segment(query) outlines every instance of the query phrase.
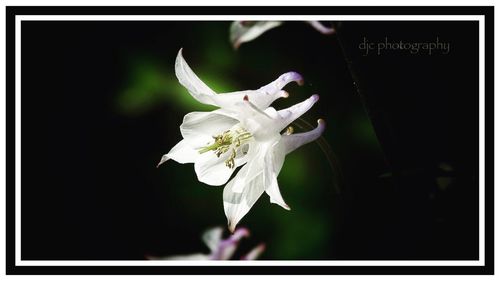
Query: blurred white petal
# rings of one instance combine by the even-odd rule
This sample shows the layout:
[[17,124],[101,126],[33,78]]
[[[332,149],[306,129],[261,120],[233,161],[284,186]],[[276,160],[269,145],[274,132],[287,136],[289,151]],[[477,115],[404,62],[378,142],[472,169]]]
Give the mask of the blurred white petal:
[[321,22],[317,21],[307,21],[308,25],[309,24],[315,29],[321,33],[327,35],[335,33],[335,29],[332,27],[328,27],[324,26]]
[[241,44],[252,40],[256,38],[265,32],[278,26],[283,23],[279,21],[266,21],[250,22],[236,21],[231,24],[230,29],[230,40],[234,48],[238,49]]
[[202,239],[203,241],[212,252],[217,250],[218,245],[219,245],[222,240],[222,237],[224,229],[221,227],[213,227],[215,228],[211,228],[203,233],[202,235]]
[[241,239],[249,236],[249,231],[245,228],[239,228],[227,239],[220,242],[218,246],[217,250],[212,252],[210,259],[215,260],[227,260],[231,259],[237,248]]
[[241,258],[241,260],[256,260],[264,251],[266,247],[265,248],[265,244],[259,244],[258,246],[253,249],[246,255]]
[[[242,43],[248,42],[253,40],[261,35],[267,31],[283,24],[283,22],[279,21],[233,21],[230,27],[230,41],[234,49],[238,49]],[[315,29],[321,33],[325,35],[329,35],[335,33],[335,29],[332,27],[328,27],[324,25],[318,21],[306,21],[306,23],[310,25]]]
[[[197,253],[193,254],[159,257],[147,255],[146,258],[150,260],[229,260],[232,258],[238,247],[241,239],[249,237],[250,233],[248,229],[244,228],[239,228],[226,239],[223,239],[223,233],[224,231],[222,227],[213,227],[203,233],[202,239],[210,249],[210,254]],[[260,244],[246,255],[239,258],[242,260],[255,260],[265,249],[264,244]]]

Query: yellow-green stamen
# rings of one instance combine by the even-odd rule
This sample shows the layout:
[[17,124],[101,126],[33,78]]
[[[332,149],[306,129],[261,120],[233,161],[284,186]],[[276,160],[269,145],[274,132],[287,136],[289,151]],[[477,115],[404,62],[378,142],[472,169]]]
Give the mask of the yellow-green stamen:
[[223,154],[232,149],[231,155],[229,157],[225,162],[226,166],[231,169],[235,167],[235,158],[237,154],[236,149],[242,145],[248,140],[252,137],[251,133],[241,128],[238,128],[234,130],[228,130],[221,134],[213,137],[214,141],[215,142],[197,151],[201,154],[210,151],[214,151],[214,152],[218,158]]

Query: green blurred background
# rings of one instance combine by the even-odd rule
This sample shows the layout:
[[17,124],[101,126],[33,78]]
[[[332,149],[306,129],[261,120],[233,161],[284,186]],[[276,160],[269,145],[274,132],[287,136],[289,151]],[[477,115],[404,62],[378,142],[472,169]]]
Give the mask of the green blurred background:
[[[285,72],[296,71],[304,75],[305,85],[291,84],[285,87],[291,96],[273,103],[274,108],[284,108],[315,94],[320,94],[320,100],[302,119],[313,125],[319,117],[327,121],[323,144],[311,143],[288,155],[278,180],[283,197],[293,210],[287,211],[269,202],[269,197],[264,194],[240,223],[251,231],[252,236],[242,242],[240,251],[244,252],[262,241],[267,247],[262,259],[298,260],[448,257],[442,250],[420,253],[410,246],[406,250],[407,237],[398,232],[401,223],[399,191],[395,189],[388,163],[355,87],[337,38],[321,34],[303,22],[289,22],[234,50],[229,41],[229,22],[23,22],[23,101],[23,157],[34,154],[43,161],[28,167],[29,159],[23,160],[23,223],[23,259],[143,259],[146,255],[163,256],[209,251],[200,240],[203,231],[213,226],[226,226],[222,203],[222,187],[211,187],[198,182],[192,164],[183,165],[170,161],[157,169],[156,164],[181,138],[179,127],[185,114],[194,111],[208,111],[214,108],[196,102],[178,82],[174,73],[174,58],[182,46],[185,58],[196,74],[215,91],[224,92],[258,88],[272,81]],[[417,238],[430,245],[440,244],[430,235]],[[357,30],[369,30],[371,23],[361,23]]]

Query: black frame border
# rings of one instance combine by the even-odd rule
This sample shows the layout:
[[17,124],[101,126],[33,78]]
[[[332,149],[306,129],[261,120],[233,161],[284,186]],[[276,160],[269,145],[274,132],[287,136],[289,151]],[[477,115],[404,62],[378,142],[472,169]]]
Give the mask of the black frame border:
[[[144,7],[124,6],[120,7],[106,6],[74,6],[70,7],[38,6],[6,6],[6,160],[6,273],[12,275],[79,274],[99,275],[132,274],[190,274],[231,274],[274,275],[278,274],[295,275],[312,274],[316,275],[349,274],[363,275],[370,274],[472,274],[494,274],[494,6],[404,6],[368,6],[363,7],[347,6],[337,7],[333,6],[321,7],[302,6],[288,7],[271,6],[267,7],[248,6],[232,7],[201,6],[195,7]],[[485,266],[479,266],[16,266],[15,261],[15,27],[15,15],[235,15],[245,15],[404,15],[483,15],[485,19],[485,63],[484,67],[485,79],[485,218]]]

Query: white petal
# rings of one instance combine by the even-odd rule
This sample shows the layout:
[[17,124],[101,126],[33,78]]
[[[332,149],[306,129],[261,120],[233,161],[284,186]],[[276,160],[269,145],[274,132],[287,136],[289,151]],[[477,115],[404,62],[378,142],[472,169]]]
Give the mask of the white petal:
[[272,102],[279,98],[286,98],[289,94],[281,89],[291,82],[295,82],[301,86],[303,83],[303,78],[298,72],[288,72],[283,74],[272,82],[256,90],[250,90],[226,93],[222,93],[217,96],[218,100],[217,101],[220,107],[225,108],[229,108],[242,101],[246,95],[258,109],[264,109],[271,105]]
[[[288,97],[288,93],[286,91],[282,91],[283,87],[292,82],[296,82],[299,86],[303,85],[303,77],[299,73],[291,71],[283,74],[272,82],[264,86],[259,89],[262,93],[259,97],[263,101],[256,101],[256,105],[261,108],[265,108],[271,104],[275,100],[280,97],[284,97],[284,98]],[[261,96],[265,95],[265,99]]]
[[318,31],[323,34],[327,35],[335,33],[335,29],[332,27],[327,27],[323,25],[323,24],[318,21],[307,21],[308,25],[309,24]]
[[302,133],[287,135],[283,135],[282,138],[283,145],[285,148],[285,153],[287,154],[293,151],[299,147],[303,145],[313,141],[319,138],[325,129],[326,125],[324,120],[320,119],[318,121],[318,126],[314,129],[310,131]]
[[231,24],[230,31],[230,40],[236,50],[242,43],[250,41],[256,38],[268,30],[276,27],[282,24],[280,21],[262,21],[254,23],[249,23],[245,24],[244,22],[240,21],[236,21]]
[[237,109],[232,108],[236,104],[241,102],[245,96],[257,96],[260,94],[255,90],[246,90],[242,91],[238,91],[234,92],[222,93],[218,94],[217,97],[216,101],[218,106],[227,110],[234,113],[235,111],[237,114]]
[[290,208],[285,202],[281,195],[277,181],[277,177],[282,167],[284,162],[285,156],[284,146],[280,143],[276,143],[271,151],[267,153],[265,157],[264,174],[264,184],[266,193],[270,196],[270,202],[277,204],[287,210],[290,210]]
[[281,90],[286,84],[294,81],[301,85],[303,84],[302,76],[295,72],[289,72],[282,75],[277,79],[269,84],[257,90],[249,90],[218,94],[211,89],[196,76],[182,56],[182,48],[177,55],[175,66],[176,75],[179,81],[197,101],[222,108],[230,109],[236,102],[240,102],[244,96],[248,96],[255,100],[258,107],[263,109],[270,105],[275,100],[281,97],[287,97],[288,93]]
[[291,209],[288,204],[284,201],[280,192],[279,187],[277,183],[277,179],[278,178],[275,177],[271,178],[271,184],[267,186],[266,192],[270,197],[270,202],[274,204],[276,204],[280,206],[286,210],[290,211]]
[[199,155],[198,151],[194,148],[184,139],[183,139],[172,148],[167,154],[163,155],[159,163],[158,162],[158,166],[167,161],[171,159],[181,164],[190,163],[194,163],[196,159]]
[[230,231],[233,232],[235,228],[238,223],[248,212],[262,194],[264,192],[263,177],[262,173],[251,181],[246,185],[242,189],[242,193],[237,193],[232,191],[235,180],[239,175],[239,172],[235,178],[230,181],[225,187],[223,193],[224,210],[228,221],[228,226]]
[[234,179],[235,182],[231,185],[232,189],[232,192],[238,193],[242,193],[244,187],[248,184],[257,176],[262,173],[263,169],[265,152],[267,152],[267,146],[256,143],[252,143],[247,154],[247,164],[241,168],[237,175]]
[[312,95],[311,97],[302,102],[285,109],[278,111],[279,117],[279,122],[277,122],[279,128],[278,132],[282,130],[292,122],[298,118],[303,114],[309,110],[319,99],[319,95]]
[[180,127],[181,134],[187,141],[197,148],[200,148],[213,143],[213,136],[215,136],[225,132],[238,123],[238,120],[231,118],[224,114],[225,111],[217,110],[210,112],[193,112],[186,114]]
[[269,106],[272,102],[281,97],[288,97],[288,92],[280,90],[287,84],[294,81],[301,85],[303,84],[303,79],[301,75],[296,72],[290,72],[283,74],[274,81],[256,90],[249,90],[218,94],[212,90],[196,76],[182,56],[182,49],[180,49],[176,59],[175,68],[176,75],[179,81],[197,101],[203,103],[225,108],[230,110],[233,105],[238,102],[241,102],[244,96],[247,96],[251,98],[256,106],[263,109]]
[[246,163],[247,158],[246,155],[240,155],[240,154],[235,157],[235,165],[232,169],[226,166],[225,162],[230,156],[232,152],[231,149],[225,153],[217,157],[214,152],[210,151],[203,153],[196,159],[195,164],[195,171],[197,175],[199,181],[209,185],[216,186],[222,185],[226,183],[236,168]]
[[256,106],[254,103],[255,100],[250,100],[249,96],[244,96],[241,101],[234,104],[234,108],[238,111],[238,118],[243,124],[247,120],[254,120],[258,123],[263,123],[273,121],[272,117],[266,113],[266,111]]
[[254,139],[259,142],[267,142],[272,139],[279,138],[281,129],[279,128],[281,124],[281,118],[273,107],[269,107],[264,110],[259,109],[247,96],[244,101],[235,105],[239,112],[238,120],[241,122],[241,126],[251,133]]
[[202,239],[207,246],[211,251],[212,252],[216,251],[221,241],[222,241],[223,229],[222,227],[214,227],[204,232],[202,236]]
[[166,154],[162,156],[158,164],[157,163],[157,168],[162,164],[170,159],[167,154]]
[[182,55],[182,49],[180,49],[176,58],[175,65],[175,73],[179,81],[197,101],[206,104],[218,106],[217,105],[214,100],[216,93],[197,77],[195,73],[191,69],[187,63],[184,59]]

